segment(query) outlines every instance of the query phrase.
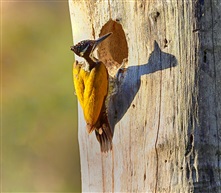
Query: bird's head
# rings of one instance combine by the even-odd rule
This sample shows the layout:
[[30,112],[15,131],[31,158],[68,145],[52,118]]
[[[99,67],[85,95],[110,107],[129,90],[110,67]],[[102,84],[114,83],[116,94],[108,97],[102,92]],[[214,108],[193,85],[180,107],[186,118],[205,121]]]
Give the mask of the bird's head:
[[112,32],[109,33],[101,37],[96,40],[84,40],[78,43],[70,48],[75,54],[86,59],[86,58],[90,57],[97,46],[104,40],[112,34]]

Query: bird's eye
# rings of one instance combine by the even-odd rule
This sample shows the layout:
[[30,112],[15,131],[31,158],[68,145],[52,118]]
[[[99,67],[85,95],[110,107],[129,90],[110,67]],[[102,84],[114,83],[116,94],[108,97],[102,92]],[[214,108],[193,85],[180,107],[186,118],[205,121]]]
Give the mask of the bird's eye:
[[81,56],[82,58],[84,54],[91,45],[90,41],[89,40],[85,40],[83,41],[82,41],[78,43],[74,46],[75,50],[74,48],[75,51],[74,51],[76,54]]

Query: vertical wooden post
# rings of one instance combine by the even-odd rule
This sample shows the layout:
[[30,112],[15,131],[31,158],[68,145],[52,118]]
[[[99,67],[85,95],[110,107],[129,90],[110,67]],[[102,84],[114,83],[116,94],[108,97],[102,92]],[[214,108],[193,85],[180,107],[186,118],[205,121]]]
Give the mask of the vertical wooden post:
[[175,0],[141,1],[137,0],[129,1],[113,1],[109,0],[89,1],[69,0],[70,12],[74,43],[87,39],[94,39],[107,32],[112,31],[113,35],[112,39],[101,46],[98,51],[99,58],[106,64],[110,74],[115,74],[117,69],[123,62],[126,69],[122,70],[118,77],[117,92],[110,97],[108,113],[111,124],[114,128],[113,149],[110,153],[101,153],[99,145],[94,134],[87,134],[82,110],[79,105],[79,141],[81,162],[82,192],[210,192],[221,192],[221,146],[221,92],[221,58],[220,54],[221,48],[221,23],[219,22],[221,6],[218,0],[200,1],[189,0],[185,1]]

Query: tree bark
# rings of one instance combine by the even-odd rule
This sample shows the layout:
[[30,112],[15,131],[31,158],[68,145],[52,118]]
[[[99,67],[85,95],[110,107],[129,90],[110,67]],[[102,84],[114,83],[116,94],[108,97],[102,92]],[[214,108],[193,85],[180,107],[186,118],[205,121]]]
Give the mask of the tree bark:
[[[126,1],[117,1],[105,0],[89,1],[69,0],[70,12],[74,43],[87,39],[95,39],[104,34],[113,31],[112,37],[101,45],[98,50],[99,59],[105,63],[111,76],[118,74],[115,78],[114,90],[108,98],[108,116],[114,132],[113,143],[113,151],[101,154],[99,145],[94,134],[88,135],[81,107],[79,105],[79,127],[78,134],[80,150],[82,186],[82,192],[203,192],[221,192],[221,98],[221,40],[221,3],[217,0],[188,0],[184,1],[176,0],[170,0],[144,1],[140,0]],[[121,70],[117,69],[124,64]]]

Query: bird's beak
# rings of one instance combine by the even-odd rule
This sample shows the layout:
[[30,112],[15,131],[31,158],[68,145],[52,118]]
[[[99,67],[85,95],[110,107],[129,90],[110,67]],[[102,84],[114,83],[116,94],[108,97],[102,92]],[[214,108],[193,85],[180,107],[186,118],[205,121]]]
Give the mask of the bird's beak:
[[105,34],[105,35],[101,37],[96,40],[95,39],[95,43],[93,47],[91,52],[93,52],[98,45],[113,33],[111,32],[107,34]]

